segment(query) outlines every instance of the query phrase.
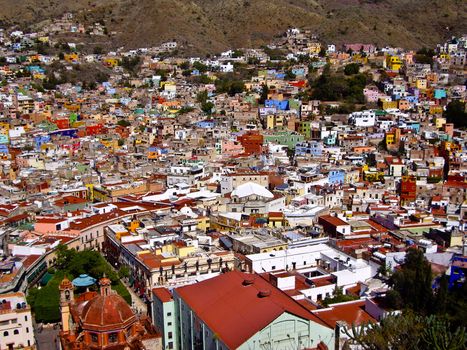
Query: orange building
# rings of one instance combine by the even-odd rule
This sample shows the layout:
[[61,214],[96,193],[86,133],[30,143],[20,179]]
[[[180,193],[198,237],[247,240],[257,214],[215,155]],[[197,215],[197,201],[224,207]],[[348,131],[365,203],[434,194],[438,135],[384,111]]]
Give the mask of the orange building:
[[245,150],[246,155],[247,154],[259,154],[262,152],[263,140],[263,135],[258,132],[251,131],[237,137],[237,139],[242,145]]
[[401,182],[400,188],[400,192],[401,204],[404,204],[409,203],[415,201],[417,197],[416,192],[417,188],[416,181],[416,177],[414,176],[403,176]]

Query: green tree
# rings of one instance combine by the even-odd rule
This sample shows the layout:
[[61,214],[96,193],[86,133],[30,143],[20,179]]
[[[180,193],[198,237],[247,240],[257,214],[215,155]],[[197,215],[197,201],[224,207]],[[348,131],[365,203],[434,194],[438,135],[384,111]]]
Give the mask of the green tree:
[[356,63],[350,63],[345,66],[344,71],[345,75],[354,75],[359,73],[360,65]]
[[207,90],[203,90],[203,91],[198,92],[196,99],[197,102],[200,103],[204,103],[206,102],[208,98],[208,94]]
[[122,119],[120,119],[117,123],[117,125],[121,126],[126,127],[130,126],[131,124],[128,120]]
[[214,109],[214,104],[212,102],[208,101],[201,104],[201,109],[207,114],[211,114],[212,112],[213,107]]
[[190,68],[190,64],[189,61],[185,61],[181,63],[179,67],[180,67],[180,69],[184,70],[188,70]]
[[285,79],[288,80],[292,80],[296,79],[296,73],[295,75],[291,69],[287,69],[289,70],[286,70],[285,75]]
[[449,123],[454,123],[455,127],[464,128],[467,126],[467,117],[466,106],[465,102],[461,102],[460,100],[453,100],[447,105],[446,110],[444,114],[446,118]]
[[195,61],[192,66],[193,66],[193,68],[197,70],[201,73],[204,73],[208,71],[208,67],[202,63],[198,61]]
[[95,46],[93,49],[93,53],[97,55],[99,55],[103,54],[104,51],[102,47],[100,46]]
[[76,254],[76,251],[72,249],[68,249],[67,245],[60,244],[57,246],[56,253],[56,260],[55,265],[59,270],[64,268],[70,264],[70,263],[74,258]]
[[118,274],[119,278],[128,278],[130,275],[130,270],[127,266],[123,266],[119,268]]
[[266,84],[262,84],[261,87],[261,92],[259,100],[259,104],[264,104],[268,97],[268,94],[269,90]]
[[326,297],[323,301],[323,305],[326,307],[332,304],[355,300],[359,298],[358,297],[350,295],[344,294],[343,291],[342,287],[338,287],[336,286],[333,292],[333,296],[331,297]]
[[411,247],[406,254],[405,261],[401,269],[396,271],[390,278],[389,283],[394,288],[394,293],[398,293],[405,307],[409,308],[420,314],[429,314],[433,308],[433,304],[434,298],[432,290],[432,286],[433,278],[431,270],[431,266],[424,256],[422,251]]
[[461,350],[465,349],[466,343],[466,335],[465,328],[459,327],[453,330],[449,322],[441,318],[434,316],[418,316],[410,312],[397,315],[390,315],[382,319],[379,324],[366,324],[359,326],[354,326],[350,329],[344,330],[350,339],[349,343],[358,345],[366,350],[424,350],[428,349],[437,350]]

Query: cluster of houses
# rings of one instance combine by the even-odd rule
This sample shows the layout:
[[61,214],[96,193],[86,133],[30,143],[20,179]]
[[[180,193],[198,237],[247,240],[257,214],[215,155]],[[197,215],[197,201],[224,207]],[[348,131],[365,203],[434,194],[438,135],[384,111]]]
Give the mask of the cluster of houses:
[[[395,310],[387,310],[382,299],[389,288],[380,272],[397,270],[410,246],[423,250],[435,274],[450,273],[452,264],[467,253],[464,237],[467,226],[467,134],[445,115],[446,106],[455,101],[465,107],[467,36],[452,39],[434,49],[428,63],[421,63],[417,52],[352,42],[341,47],[323,43],[306,31],[290,28],[284,37],[264,48],[231,50],[207,58],[166,55],[178,47],[176,42],[168,42],[156,48],[88,54],[71,43],[67,53],[41,54],[34,50],[38,43],[49,43],[46,34],[4,30],[0,34],[0,347],[34,348],[34,338],[17,336],[32,333],[31,313],[24,296],[30,287],[40,284],[48,268],[54,266],[57,246],[63,244],[79,251],[87,249],[99,250],[114,268],[126,267],[131,271],[125,282],[141,300],[148,304],[148,314],[160,338],[161,349],[209,348],[232,349],[289,348],[340,349],[347,340],[346,328],[368,322],[377,322]],[[346,102],[313,99],[310,82],[327,70],[339,75],[350,64],[369,79],[362,91],[364,102],[343,113]],[[108,76],[93,87],[59,80],[49,89],[56,63],[74,72],[91,63],[106,69]],[[49,25],[47,31],[87,32],[104,36],[100,24],[86,29],[69,15]],[[333,304],[332,299],[341,291],[354,300]],[[17,314],[28,319],[17,324],[2,317]],[[133,68],[127,64],[136,58]]]

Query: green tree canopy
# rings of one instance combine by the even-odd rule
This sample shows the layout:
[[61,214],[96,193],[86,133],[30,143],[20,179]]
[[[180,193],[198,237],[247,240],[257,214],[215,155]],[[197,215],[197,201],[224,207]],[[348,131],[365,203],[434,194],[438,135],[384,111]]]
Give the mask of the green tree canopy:
[[446,120],[450,123],[454,123],[455,127],[464,128],[467,126],[467,117],[466,106],[465,102],[457,100],[453,100],[447,105],[445,113]]

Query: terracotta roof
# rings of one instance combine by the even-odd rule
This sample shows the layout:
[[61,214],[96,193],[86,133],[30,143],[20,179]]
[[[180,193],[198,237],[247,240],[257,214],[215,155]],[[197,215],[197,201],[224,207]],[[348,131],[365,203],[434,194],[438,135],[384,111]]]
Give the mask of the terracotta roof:
[[349,225],[349,223],[348,223],[337,217],[336,217],[329,215],[324,215],[319,217],[320,220],[323,220],[327,222],[332,225],[337,226]]
[[159,287],[161,288],[154,288],[152,291],[155,296],[164,303],[169,302],[173,300],[172,295],[167,288]]
[[236,271],[232,271],[214,278],[192,285],[177,288],[176,291],[196,314],[199,318],[203,320],[211,330],[217,334],[224,344],[231,348],[237,348],[259,331],[265,327],[286,311],[303,319],[310,320],[325,325],[322,321],[297,302],[256,274],[249,274]]
[[377,322],[370,314],[365,311],[365,300],[359,300],[355,302],[344,303],[332,306],[331,308],[323,310],[316,310],[314,313],[330,327],[335,328],[336,322],[341,321],[345,321],[349,325],[360,325],[364,323],[371,322]]
[[98,295],[87,303],[83,309],[81,316],[84,329],[94,329],[103,327],[116,326],[121,327],[119,326],[127,325],[137,319],[130,307],[120,295],[111,293],[113,294],[103,296],[105,295]]
[[85,203],[88,201],[85,199],[73,196],[63,196],[65,197],[61,198],[54,202],[55,205],[61,207],[65,206],[66,205],[80,204]]

